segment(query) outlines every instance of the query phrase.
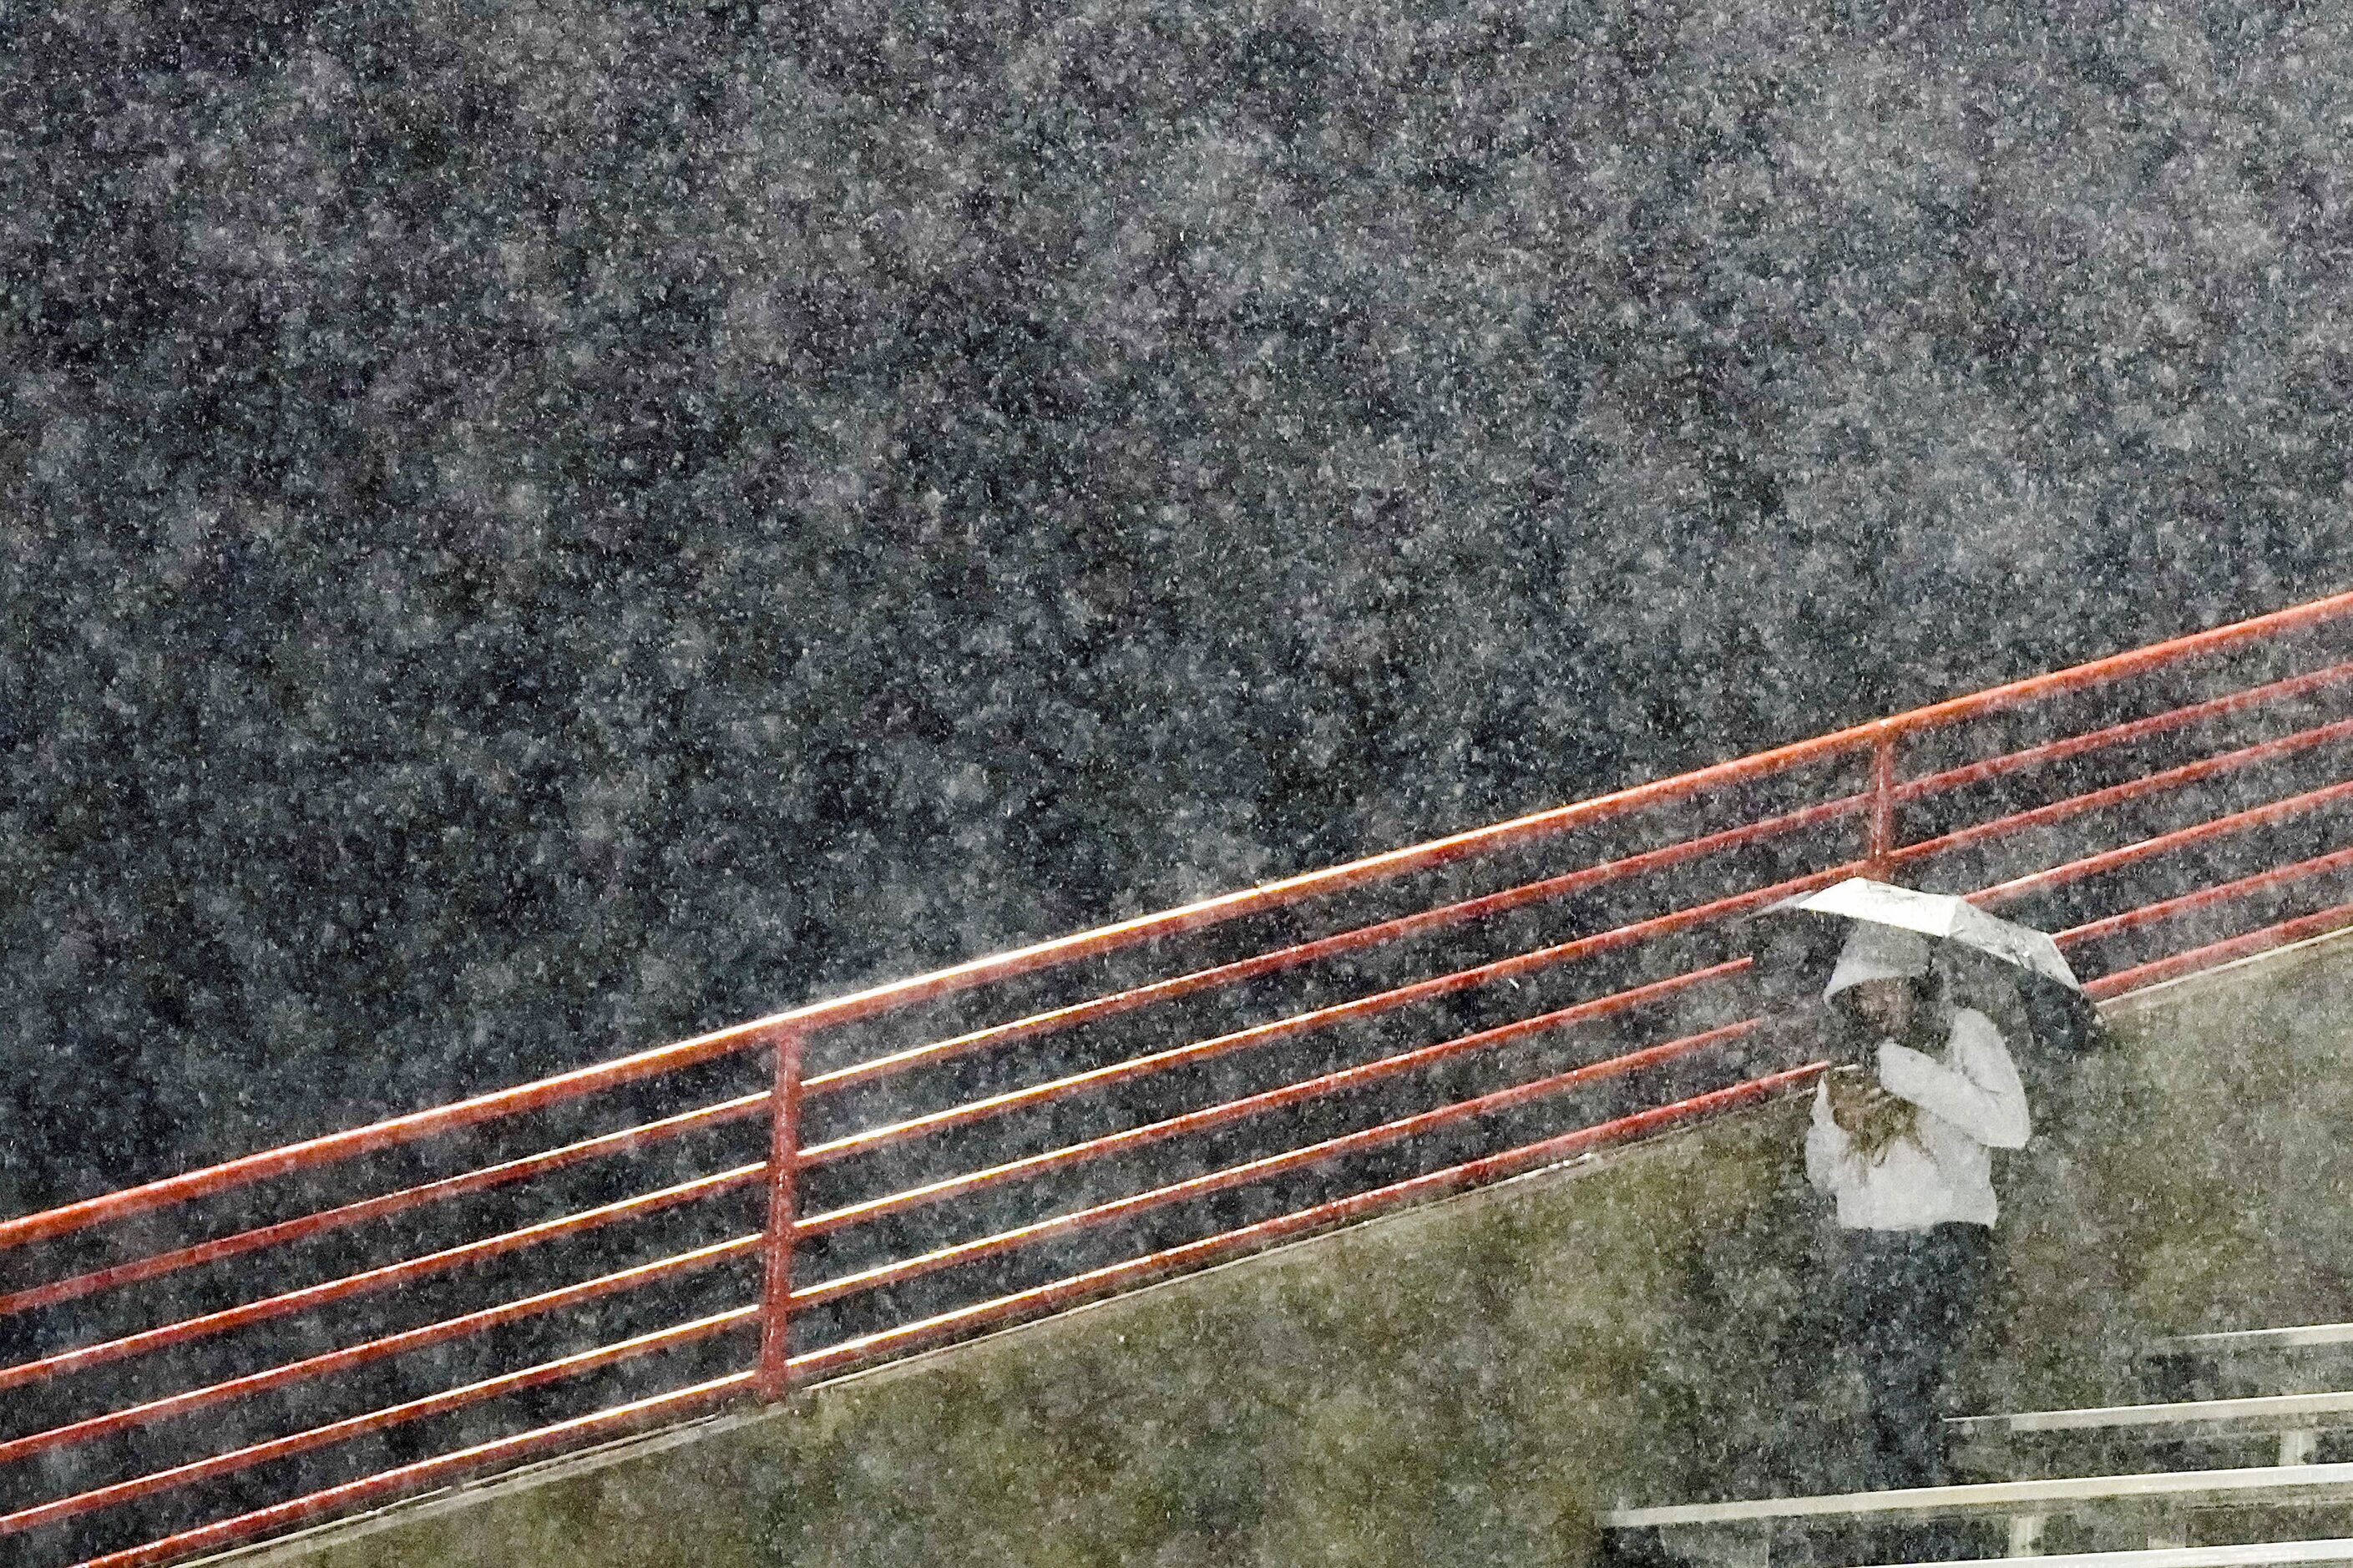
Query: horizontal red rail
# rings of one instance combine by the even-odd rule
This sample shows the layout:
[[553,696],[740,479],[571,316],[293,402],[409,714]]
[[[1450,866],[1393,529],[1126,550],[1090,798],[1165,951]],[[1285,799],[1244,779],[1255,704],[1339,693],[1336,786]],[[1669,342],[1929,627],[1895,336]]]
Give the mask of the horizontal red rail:
[[692,1342],[754,1323],[760,1310],[754,1305],[738,1308],[382,1408],[11,1512],[0,1518],[0,1536],[47,1526],[104,1508],[119,1505],[368,1435]]
[[22,1246],[240,1186],[448,1133],[496,1119],[544,1108],[768,1043],[785,1025],[774,1018],[737,1026],[565,1074],[344,1131],[334,1133],[0,1223],[0,1249]]
[[1277,1241],[1562,1161],[1580,1152],[1762,1100],[1810,1081],[1827,1064],[1816,1061],[1804,1066],[1376,1188],[936,1316],[859,1337],[794,1357],[791,1364],[797,1382],[839,1373],[971,1331],[1066,1307],[1134,1284],[1268,1247]]
[[593,1159],[633,1152],[652,1142],[765,1113],[770,1095],[764,1090],[560,1147],[283,1221],[0,1296],[0,1317],[51,1305],[90,1294],[383,1217],[439,1201],[541,1174]]
[[1895,786],[1893,798],[1903,804],[2104,749],[2147,738],[2353,680],[2353,661],[2345,661],[2316,670],[2130,721],[2086,731],[1915,778]]
[[1507,1110],[1605,1079],[1652,1067],[1741,1037],[1757,1026],[1750,1018],[1352,1132],[1212,1172],[987,1237],[955,1244],[794,1290],[790,1300],[796,1308],[816,1305],[1134,1215],[1377,1148],[1481,1115]]
[[1339,1023],[1358,1019],[1638,943],[1751,911],[1771,902],[1856,875],[1862,863],[1849,863],[1662,916],[1219,1036],[975,1100],[807,1147],[801,1153],[805,1164],[827,1163],[1007,1112]]
[[[1872,798],[1867,793],[1846,795],[1759,821],[1524,885],[1112,994],[829,1070],[807,1080],[811,1093],[848,1087],[1195,993],[1560,897],[1867,810]],[[1927,775],[1895,786],[1893,798],[1899,804],[2292,698],[2353,680],[2353,660],[2308,673]]]
[[1887,857],[1892,865],[1900,867],[2029,827],[2046,826],[2337,742],[2353,738],[2353,719],[2346,719],[2263,742],[2097,790],[2078,795],[1900,847]]
[[1152,1142],[1208,1131],[1261,1113],[1354,1089],[1507,1043],[1598,1020],[1678,994],[1697,985],[1743,973],[1753,961],[1743,958],[1419,1047],[1086,1141],[802,1217],[796,1224],[797,1236],[812,1237],[1012,1181],[1035,1177],[1064,1166],[1131,1151]]
[[2353,801],[2353,780],[2348,780],[2135,842],[1996,884],[1970,896],[1981,905],[2027,896],[2232,834],[2271,825],[2332,805]]
[[270,1296],[252,1302],[0,1368],[1,1391],[323,1306],[583,1231],[638,1217],[758,1183],[766,1173],[765,1162],[682,1182],[671,1186],[368,1270]]
[[2105,1000],[2247,956],[2353,926],[2353,903],[2343,903],[2100,977],[2084,986],[2086,994],[2095,999]]
[[803,1086],[811,1094],[836,1089],[944,1061],[975,1050],[1075,1026],[1210,988],[1228,985],[1324,959],[1501,913],[1756,843],[1861,811],[1869,798],[1858,794],[1584,868],[1119,992],[815,1075]]
[[351,1509],[406,1495],[489,1469],[681,1419],[714,1408],[740,1395],[751,1384],[752,1373],[740,1372],[397,1468],[90,1559],[80,1568],[152,1568],[204,1551],[219,1549]]
[[[971,1049],[1427,930],[1476,918],[1747,843],[1857,811],[1866,797],[1848,796],[1745,826],[1133,990],[818,1076],[810,1090],[844,1086]],[[701,1111],[287,1222],[0,1297],[0,1313],[22,1310],[360,1221],[632,1146],[638,1141],[759,1112],[767,1100],[764,1091]],[[2027,762],[2047,760],[2251,706],[2257,700],[2305,692],[2353,675],[2353,663],[2338,666],[1946,773],[1903,786],[1898,794],[1909,799],[1934,784],[1972,781]],[[2326,726],[1908,847],[1899,856],[1914,859],[1989,836],[2113,804],[2333,738],[2346,726]],[[2199,826],[1987,891],[1995,898],[2155,854],[2245,821],[2271,820],[2291,803],[2275,805]],[[2336,800],[2353,787],[2348,784],[2297,798],[2294,810]]]
[[2353,868],[2353,846],[2130,910],[2058,932],[2055,939],[2061,945],[2100,940],[2217,904],[2251,896],[2295,880]]
[[119,1431],[183,1416],[213,1406],[478,1333],[533,1316],[546,1314],[671,1279],[755,1257],[765,1238],[754,1233],[489,1308],[80,1420],[0,1443],[0,1463],[10,1462],[58,1447],[96,1439]]

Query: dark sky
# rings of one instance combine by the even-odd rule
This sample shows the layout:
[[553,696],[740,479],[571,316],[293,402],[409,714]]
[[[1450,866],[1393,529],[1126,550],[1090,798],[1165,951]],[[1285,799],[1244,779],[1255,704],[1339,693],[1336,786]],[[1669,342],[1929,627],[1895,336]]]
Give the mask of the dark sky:
[[1589,793],[2345,586],[2353,339],[2353,24],[2332,7],[2102,4],[1337,6],[288,3],[0,9],[0,1022],[16,1209],[589,1059],[842,987]]

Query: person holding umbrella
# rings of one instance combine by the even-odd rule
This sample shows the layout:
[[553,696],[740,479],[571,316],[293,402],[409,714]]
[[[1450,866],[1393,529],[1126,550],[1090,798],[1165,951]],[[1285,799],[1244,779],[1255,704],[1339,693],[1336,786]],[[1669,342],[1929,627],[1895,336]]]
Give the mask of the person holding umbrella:
[[[1858,1362],[1870,1398],[1861,1481],[1869,1489],[1939,1485],[1945,1468],[1936,1400],[1984,1282],[1998,1206],[1991,1181],[1991,1150],[2024,1147],[2032,1126],[2021,1078],[2000,1031],[1982,1011],[1955,1005],[1935,977],[1929,939],[1918,930],[1881,922],[1818,894],[1806,906],[1855,919],[1824,992],[1838,1038],[1816,1096],[1804,1155],[1810,1183],[1832,1198],[1843,1242],[1841,1341]],[[1885,887],[1883,891],[1923,901],[1929,896]]]

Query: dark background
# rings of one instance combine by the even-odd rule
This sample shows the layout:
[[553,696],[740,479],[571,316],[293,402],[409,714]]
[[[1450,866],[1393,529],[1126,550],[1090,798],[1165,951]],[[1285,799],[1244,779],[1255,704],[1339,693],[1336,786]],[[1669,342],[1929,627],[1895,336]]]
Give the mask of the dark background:
[[604,1056],[844,987],[1525,810],[2333,590],[2353,580],[2347,438],[2353,390],[2353,27],[2336,6],[2114,4],[1273,5],[298,3],[0,6],[0,1031],[5,1203],[17,1210]]

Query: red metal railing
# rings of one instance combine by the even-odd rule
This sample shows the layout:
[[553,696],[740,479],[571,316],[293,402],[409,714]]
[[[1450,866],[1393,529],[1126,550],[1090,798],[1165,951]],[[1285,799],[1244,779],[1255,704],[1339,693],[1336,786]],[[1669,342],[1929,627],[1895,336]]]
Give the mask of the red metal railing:
[[2348,922],[2353,724],[2352,594],[1957,700],[1634,788],[840,997],[595,1066],[0,1224],[14,1427],[0,1437],[0,1531],[28,1562],[164,1563],[495,1468],[792,1387],[1324,1228],[1760,1102],[1811,1079],[1802,1036],[1775,1028],[1741,917],[1861,870],[1964,892],[2052,928],[2101,998]]

